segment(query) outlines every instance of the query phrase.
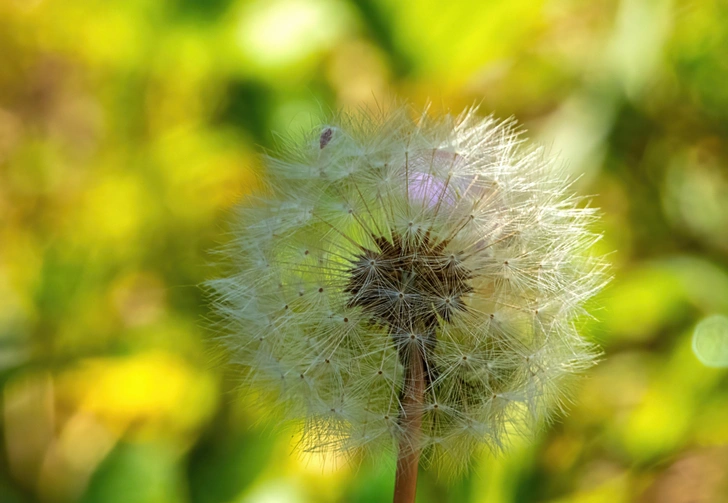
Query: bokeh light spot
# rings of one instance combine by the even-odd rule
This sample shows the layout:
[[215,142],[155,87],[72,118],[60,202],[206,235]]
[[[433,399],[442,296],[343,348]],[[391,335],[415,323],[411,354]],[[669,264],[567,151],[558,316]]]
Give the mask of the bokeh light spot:
[[340,34],[342,25],[341,21],[343,12],[339,4],[323,0],[282,0],[273,2],[260,2],[253,5],[241,22],[238,39],[239,43],[251,60],[263,66],[275,66],[291,64],[322,48],[329,46]]
[[721,315],[714,315],[700,321],[695,329],[693,336],[693,350],[698,359],[705,365],[711,367],[728,367],[728,317]]

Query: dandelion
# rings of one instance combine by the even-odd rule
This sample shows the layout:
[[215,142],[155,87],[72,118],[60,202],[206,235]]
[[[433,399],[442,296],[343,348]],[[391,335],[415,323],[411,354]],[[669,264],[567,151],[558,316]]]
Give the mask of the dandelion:
[[395,501],[412,502],[420,460],[460,470],[481,446],[501,450],[509,433],[527,433],[564,404],[566,377],[593,364],[595,350],[577,333],[574,323],[604,281],[602,262],[588,252],[598,236],[589,230],[596,214],[572,194],[569,183],[542,149],[527,146],[512,122],[478,117],[473,109],[457,117],[411,117],[409,109],[401,108],[381,114],[341,115],[315,130],[301,143],[288,145],[278,158],[268,158],[267,188],[237,209],[233,243],[221,252],[231,263],[229,276],[209,282],[226,329],[224,339],[252,387],[273,393],[279,410],[300,422],[307,449],[351,453],[391,449],[398,453]]

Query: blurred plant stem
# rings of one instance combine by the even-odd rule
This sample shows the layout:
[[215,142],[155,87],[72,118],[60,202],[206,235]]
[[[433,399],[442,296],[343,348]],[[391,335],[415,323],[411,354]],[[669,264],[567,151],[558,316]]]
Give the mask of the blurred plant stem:
[[397,463],[393,503],[414,503],[416,492],[420,453],[419,440],[421,429],[423,410],[425,381],[424,376],[424,362],[419,350],[416,346],[412,346],[407,361],[400,421],[403,432],[399,442],[399,451]]

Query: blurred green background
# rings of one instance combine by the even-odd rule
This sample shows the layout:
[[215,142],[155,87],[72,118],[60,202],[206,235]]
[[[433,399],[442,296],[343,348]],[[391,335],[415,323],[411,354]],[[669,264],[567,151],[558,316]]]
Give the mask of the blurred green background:
[[208,251],[225,239],[225,222],[235,201],[254,188],[258,147],[274,147],[277,133],[306,127],[321,110],[406,98],[419,107],[431,99],[435,110],[459,110],[474,103],[500,117],[517,116],[532,138],[560,153],[578,181],[577,188],[603,209],[604,252],[612,252],[614,281],[600,297],[588,332],[606,351],[602,362],[577,387],[571,413],[530,443],[517,440],[508,456],[478,460],[470,477],[456,482],[421,476],[418,502],[691,503],[728,501],[728,378],[725,370],[704,367],[691,351],[692,332],[701,318],[728,311],[728,5],[723,0],[501,0],[497,1],[297,0],[1,0],[0,5],[0,502],[5,503],[280,503],[389,501],[393,482],[392,460],[351,466],[338,459],[299,455],[292,432],[271,430],[236,392],[236,378],[209,344],[208,309],[198,284],[215,275]]

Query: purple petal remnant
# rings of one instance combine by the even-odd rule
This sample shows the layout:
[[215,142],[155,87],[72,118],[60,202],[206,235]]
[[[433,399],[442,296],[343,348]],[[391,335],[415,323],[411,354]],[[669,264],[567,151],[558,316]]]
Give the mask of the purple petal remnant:
[[425,207],[433,208],[444,202],[448,204],[455,203],[454,189],[467,189],[467,184],[464,185],[462,180],[454,180],[445,174],[438,172],[433,172],[434,166],[438,166],[440,172],[445,168],[454,169],[461,158],[455,153],[435,149],[430,153],[419,155],[412,158],[409,164],[409,173],[408,194],[411,201],[422,203]]

